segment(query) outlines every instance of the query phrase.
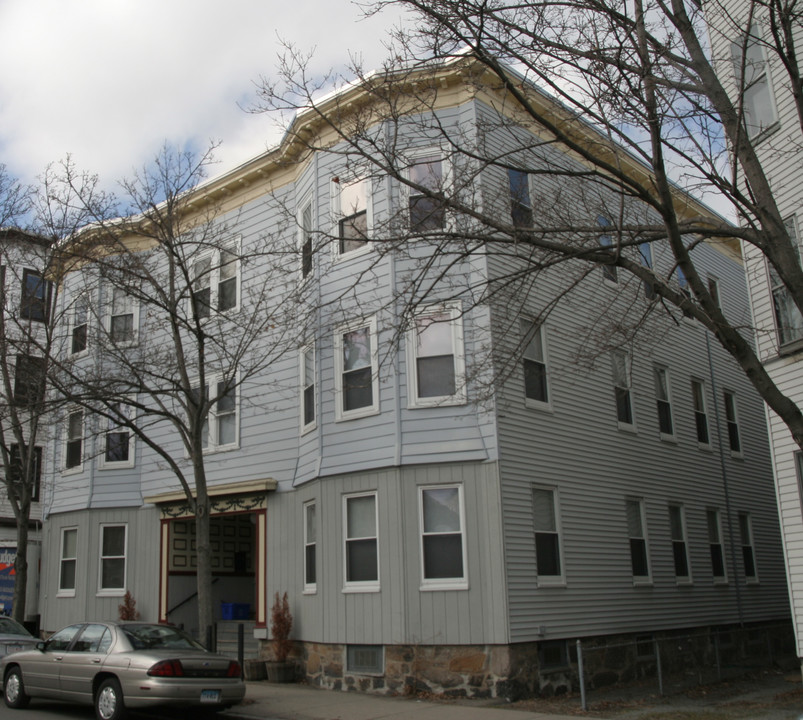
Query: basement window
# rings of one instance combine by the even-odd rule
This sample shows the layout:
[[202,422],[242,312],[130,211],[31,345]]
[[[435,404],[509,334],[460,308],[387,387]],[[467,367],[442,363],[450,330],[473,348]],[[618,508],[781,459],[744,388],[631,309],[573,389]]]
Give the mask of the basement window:
[[358,674],[375,675],[379,675],[383,674],[383,647],[380,645],[348,645],[347,649],[346,668],[347,672]]

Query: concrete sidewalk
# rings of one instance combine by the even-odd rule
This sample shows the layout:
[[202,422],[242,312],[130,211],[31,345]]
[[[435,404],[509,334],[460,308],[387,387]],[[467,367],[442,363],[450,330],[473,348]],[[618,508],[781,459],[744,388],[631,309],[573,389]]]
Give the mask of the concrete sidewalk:
[[[514,710],[496,706],[481,705],[479,700],[476,705],[463,702],[453,704],[419,700],[412,698],[390,697],[354,692],[323,690],[303,684],[277,684],[260,681],[248,681],[245,701],[225,714],[230,717],[257,718],[264,720],[381,720],[387,718],[394,720],[578,720],[570,716]],[[584,720],[595,720],[592,716],[583,715]]]

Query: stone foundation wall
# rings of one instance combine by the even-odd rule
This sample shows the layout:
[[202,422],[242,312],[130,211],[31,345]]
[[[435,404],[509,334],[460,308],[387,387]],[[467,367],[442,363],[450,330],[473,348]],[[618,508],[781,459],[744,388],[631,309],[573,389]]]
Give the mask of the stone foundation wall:
[[[298,676],[310,683],[327,689],[401,695],[433,694],[449,697],[498,698],[515,700],[527,697],[548,697],[579,690],[580,682],[576,641],[545,641],[538,643],[523,643],[507,646],[434,646],[406,645],[384,646],[384,670],[377,674],[350,673],[346,668],[346,645],[296,642],[291,658],[299,665]],[[790,625],[777,625],[719,630],[705,629],[635,635],[611,636],[582,640],[585,685],[589,690],[657,675],[656,642],[660,648],[661,668],[664,675],[697,667],[715,667],[717,662],[732,665],[745,658],[752,664],[763,661],[768,667],[778,655],[794,653]]]

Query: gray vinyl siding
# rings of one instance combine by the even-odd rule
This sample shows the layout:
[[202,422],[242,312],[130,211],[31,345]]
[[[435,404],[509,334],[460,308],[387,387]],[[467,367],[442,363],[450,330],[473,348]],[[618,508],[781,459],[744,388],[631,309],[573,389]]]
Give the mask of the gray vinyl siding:
[[[504,578],[503,570],[497,470],[495,463],[470,463],[395,469],[328,478],[306,484],[295,493],[279,493],[270,499],[268,510],[268,597],[287,591],[295,604],[295,637],[312,642],[386,644],[408,643],[441,644],[503,643],[507,641],[506,606],[505,594],[499,591]],[[465,511],[464,541],[466,545],[468,590],[421,590],[418,491],[419,485],[458,484],[463,488]],[[343,495],[369,491],[377,493],[380,591],[376,592],[344,592]],[[304,595],[302,506],[314,499],[318,512],[317,593]]]
[[[158,615],[159,516],[155,508],[149,507],[70,512],[50,514],[43,533],[41,584],[41,626],[44,632],[49,633],[71,623],[87,620],[113,620],[119,617],[118,607],[122,602],[122,596],[98,596],[100,551],[100,526],[104,523],[127,524],[127,557],[126,586],[131,592],[143,619],[155,619]],[[62,528],[77,528],[76,593],[71,597],[59,597],[60,557]]]

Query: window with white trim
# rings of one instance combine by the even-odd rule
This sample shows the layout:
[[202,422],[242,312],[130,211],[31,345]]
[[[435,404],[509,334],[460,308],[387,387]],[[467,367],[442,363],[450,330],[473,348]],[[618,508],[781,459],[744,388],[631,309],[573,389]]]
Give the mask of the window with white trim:
[[377,497],[375,492],[344,496],[344,551],[345,589],[355,591],[377,591],[379,587],[379,575],[377,517]]
[[[214,388],[214,398],[202,428],[202,446],[205,450],[210,452],[229,449],[237,447],[239,435],[239,416],[238,389],[235,378],[224,379],[222,376],[209,374],[209,382],[204,388],[204,399],[210,399],[210,388]],[[194,392],[199,394],[200,388],[196,387]]]
[[732,454],[737,455],[742,455],[742,446],[740,434],[738,413],[735,393],[725,390],[723,393],[723,397],[727,427],[729,446]]
[[756,566],[751,513],[741,512],[738,515],[740,538],[740,542],[745,576],[747,583],[757,583],[758,579]]
[[460,304],[451,304],[427,309],[414,317],[407,339],[409,377],[410,407],[459,404],[465,402],[465,373],[462,318]]
[[724,555],[724,549],[722,540],[721,515],[719,509],[709,507],[706,511],[707,530],[712,571],[712,573],[715,583],[720,583],[727,582],[727,576]]
[[368,250],[371,224],[370,199],[370,180],[366,178],[359,178],[345,182],[336,177],[333,181],[333,199],[336,206],[337,242],[337,255],[341,257],[363,250]]
[[336,420],[346,420],[373,414],[379,411],[376,329],[375,318],[342,328],[335,337],[336,407]]
[[649,581],[651,574],[650,570],[644,503],[643,499],[626,499],[626,517],[629,541],[632,574],[636,581]]
[[33,269],[23,268],[20,302],[20,318],[41,322],[45,322],[48,318],[52,284],[44,279],[41,273]]
[[316,421],[315,364],[315,353],[314,346],[310,345],[302,349],[300,355],[301,399],[302,431],[307,431],[315,427]]
[[659,366],[654,366],[653,372],[658,421],[659,423],[659,430],[662,438],[670,438],[674,437],[674,430],[671,404],[669,378],[667,369]]
[[629,357],[628,353],[620,349],[616,349],[611,352],[612,373],[614,389],[617,418],[619,426],[634,426],[634,419],[631,392]]
[[740,98],[744,124],[749,137],[753,138],[777,122],[777,115],[768,73],[766,54],[760,28],[754,24],[746,35],[731,44],[731,53],[734,66],[734,75]]
[[[618,270],[615,264],[611,263],[602,264],[602,272],[604,280],[614,284],[618,282]],[[607,232],[605,232],[598,237],[598,244],[604,248],[613,248],[613,237]],[[611,227],[611,221],[606,217],[601,215],[597,217],[597,225],[601,228],[606,229]]]
[[84,415],[83,410],[78,409],[72,411],[67,414],[64,430],[62,461],[63,468],[65,472],[74,471],[80,471],[83,465],[84,423]]
[[107,322],[107,330],[110,341],[116,345],[134,345],[137,341],[139,318],[139,305],[138,300],[119,287],[110,287],[110,297]]
[[[778,335],[778,342],[781,347],[803,340],[803,316],[794,301],[788,289],[772,266],[768,261],[769,280],[773,301],[773,305]],[[795,215],[785,220],[785,225],[791,240],[798,251],[798,258],[800,258],[801,250]]]
[[550,405],[550,396],[548,382],[548,373],[545,337],[545,328],[543,324],[536,325],[528,319],[520,318],[520,330],[523,340],[523,354],[522,358],[526,405],[534,407],[545,407]]
[[77,551],[78,528],[63,528],[61,532],[61,545],[60,550],[58,595],[67,596],[74,596],[76,587]]
[[405,186],[410,230],[414,232],[425,232],[441,230],[446,227],[446,208],[444,202],[431,195],[443,193],[447,180],[445,163],[440,149],[432,149],[416,154],[407,170],[407,177],[411,183],[420,187]]
[[467,583],[464,532],[464,515],[461,485],[419,487],[419,498],[421,539],[422,587],[430,589],[466,588]]
[[670,504],[668,509],[675,577],[680,582],[691,582],[691,577],[688,555],[686,528],[684,509],[681,505]]
[[512,224],[516,227],[529,228],[533,227],[533,212],[528,173],[521,170],[510,168],[508,171],[508,178],[510,195],[511,213]]
[[304,592],[309,593],[315,592],[317,588],[317,516],[317,507],[315,501],[310,501],[303,505],[304,520],[303,521],[304,543]]
[[100,524],[100,554],[98,594],[122,595],[126,588],[127,542],[127,524]]
[[134,435],[125,424],[133,415],[133,408],[123,403],[116,403],[108,410],[117,418],[115,419],[105,417],[101,419],[106,425],[106,430],[103,435],[103,449],[100,459],[100,466],[105,469],[128,467],[134,467]]
[[213,251],[200,253],[193,263],[192,303],[199,319],[207,318],[213,313],[222,313],[238,310],[240,301],[240,239],[235,239],[222,244]]
[[[21,487],[24,481],[24,469],[19,444],[13,442],[9,447],[9,465],[7,479],[10,484],[18,486],[18,492],[22,491]],[[39,501],[42,467],[42,459],[43,455],[41,446],[36,446],[32,448],[25,446],[28,451],[33,453],[33,457],[29,459],[33,464],[32,471],[31,500],[35,502]]]
[[19,406],[28,407],[42,403],[45,395],[45,385],[46,363],[45,358],[38,356],[23,354],[18,354],[15,360],[14,376],[13,399],[14,404]]
[[710,444],[709,427],[706,406],[706,396],[705,383],[700,380],[692,379],[691,384],[695,423],[697,441],[700,446],[708,447]]
[[535,541],[535,552],[536,572],[539,585],[544,584],[561,584],[565,581],[561,559],[559,514],[557,508],[557,490],[544,488],[533,488],[533,517]]
[[307,201],[302,204],[298,219],[299,229],[300,265],[301,276],[304,280],[313,273],[314,263],[313,205],[311,201]]
[[74,356],[82,354],[87,350],[88,344],[89,321],[90,307],[90,297],[88,293],[84,292],[79,294],[75,299],[71,310],[70,319],[70,354]]

